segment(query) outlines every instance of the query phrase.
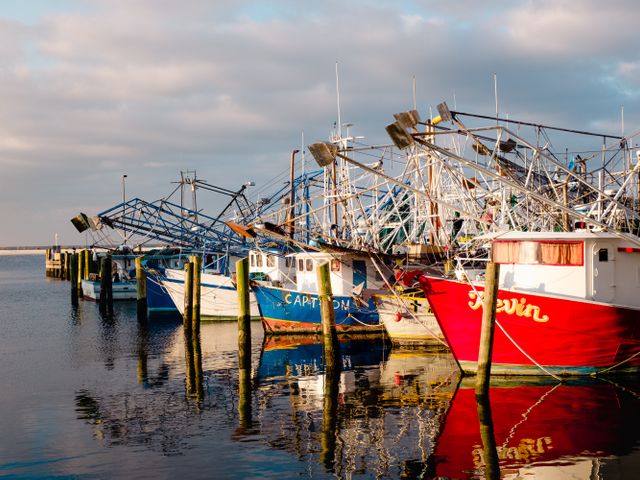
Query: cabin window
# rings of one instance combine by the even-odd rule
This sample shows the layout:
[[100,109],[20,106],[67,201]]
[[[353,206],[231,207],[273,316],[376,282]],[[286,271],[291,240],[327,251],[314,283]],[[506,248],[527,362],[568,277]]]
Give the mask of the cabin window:
[[267,267],[275,267],[275,257],[271,255],[267,255],[266,257],[266,261]]
[[336,259],[332,259],[331,262],[331,271],[339,272],[341,268],[341,264],[340,260]]
[[546,240],[544,241],[494,241],[492,251],[492,258],[495,263],[508,264],[531,264],[554,265],[569,265],[578,266],[583,265],[583,242],[559,241]]
[[602,248],[598,250],[598,261],[601,262],[608,262],[608,249],[604,248]]
[[290,268],[291,267],[293,263],[293,259],[289,257],[286,257],[285,260],[285,266],[286,268]]
[[304,260],[302,259],[298,259],[298,271],[304,271]]
[[313,271],[313,260],[311,259],[307,259],[306,262],[306,270],[309,271]]
[[250,266],[254,267],[255,265],[255,254],[250,254]]

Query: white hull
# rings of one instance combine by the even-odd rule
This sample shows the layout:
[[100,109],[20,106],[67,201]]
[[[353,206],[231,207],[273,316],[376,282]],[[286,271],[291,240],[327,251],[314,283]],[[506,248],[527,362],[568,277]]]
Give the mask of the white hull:
[[[201,296],[200,300],[201,318],[210,318],[227,319],[238,318],[238,296],[237,291],[230,277],[217,274],[210,274],[202,273],[201,278]],[[184,271],[167,269],[166,278],[162,282],[180,313],[184,314]],[[250,291],[250,316],[260,317],[258,306],[254,294]]]
[[393,343],[405,345],[442,343],[444,337],[435,317],[432,312],[426,299],[422,297],[407,296],[383,295],[376,294],[374,297],[380,320]]
[[[112,286],[113,301],[124,300],[137,300],[137,287],[135,281],[127,281],[125,282],[114,282]],[[100,297],[101,285],[99,281],[82,280],[82,289],[83,297],[90,300],[99,301]]]

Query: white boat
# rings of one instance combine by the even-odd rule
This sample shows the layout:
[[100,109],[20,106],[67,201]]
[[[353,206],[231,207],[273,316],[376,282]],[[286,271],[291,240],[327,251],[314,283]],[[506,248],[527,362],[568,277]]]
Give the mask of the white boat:
[[[220,274],[206,273],[202,272],[201,277],[201,296],[200,301],[201,319],[208,320],[226,320],[237,319],[238,313],[238,296],[236,287],[231,277]],[[184,270],[166,269],[162,283],[175,304],[180,314],[184,313]],[[250,292],[250,313],[252,317],[259,317],[258,306],[254,295]]]
[[[135,300],[137,297],[137,289],[135,277],[135,261],[136,255],[130,254],[112,255],[112,293],[114,301],[129,300]],[[101,289],[101,280],[97,274],[91,274],[88,279],[81,280],[82,291],[82,295],[84,299],[95,301],[99,301]]]
[[[137,297],[137,287],[135,279],[127,281],[113,282],[112,285],[112,293],[114,301],[123,300],[135,300]],[[88,300],[99,301],[101,289],[101,284],[100,280],[82,280],[82,290],[83,298]]]

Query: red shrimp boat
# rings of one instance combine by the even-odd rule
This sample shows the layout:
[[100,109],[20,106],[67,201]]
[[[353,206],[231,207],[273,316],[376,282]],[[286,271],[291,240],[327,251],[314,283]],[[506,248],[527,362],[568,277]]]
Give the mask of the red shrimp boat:
[[[492,260],[501,265],[492,360],[492,374],[530,374],[583,375],[640,370],[640,247],[624,236],[611,233],[582,231],[578,232],[509,232],[496,237],[492,243]],[[476,281],[422,276],[420,282],[452,352],[465,373],[476,373],[480,338],[484,286],[481,278]]]

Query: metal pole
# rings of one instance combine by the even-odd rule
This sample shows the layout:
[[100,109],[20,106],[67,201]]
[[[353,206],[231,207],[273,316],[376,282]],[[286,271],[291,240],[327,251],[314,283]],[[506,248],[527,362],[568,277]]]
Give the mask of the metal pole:
[[127,175],[123,173],[122,178],[122,217],[123,229],[124,243],[126,246],[127,238],[125,219],[125,205],[126,199],[125,180],[127,177]]

